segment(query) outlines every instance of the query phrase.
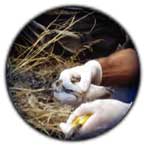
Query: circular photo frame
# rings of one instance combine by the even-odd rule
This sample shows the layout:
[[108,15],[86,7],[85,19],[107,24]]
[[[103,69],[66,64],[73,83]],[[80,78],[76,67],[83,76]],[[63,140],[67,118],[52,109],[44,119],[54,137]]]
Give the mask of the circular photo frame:
[[130,36],[120,24],[105,14],[97,10],[86,7],[78,6],[64,6],[53,9],[47,11],[34,18],[27,23],[16,37],[12,44],[7,58],[6,67],[6,79],[7,89],[11,100],[14,106],[22,118],[31,126],[40,132],[46,135],[57,139],[73,141],[87,139],[99,136],[116,126],[127,114],[134,102],[138,91],[140,79],[140,63],[136,48]]

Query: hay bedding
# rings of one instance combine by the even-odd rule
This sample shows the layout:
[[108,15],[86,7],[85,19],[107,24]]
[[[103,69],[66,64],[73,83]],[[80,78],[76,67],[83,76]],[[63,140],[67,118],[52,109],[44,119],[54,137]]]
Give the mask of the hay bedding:
[[60,138],[64,138],[64,136],[59,128],[59,123],[67,120],[68,116],[69,116],[73,109],[71,106],[67,105],[62,105],[55,100],[54,99],[52,95],[52,91],[49,91],[50,83],[51,85],[53,79],[52,76],[50,78],[50,73],[55,73],[59,70],[55,70],[51,68],[49,69],[52,71],[41,69],[43,70],[36,71],[32,70],[28,72],[7,74],[7,80],[9,93],[14,104],[16,108],[20,114],[24,119],[26,121],[37,129],[46,134],[51,136]]
[[[88,47],[81,46],[76,53],[72,53],[66,48],[61,46],[59,42],[62,38],[65,39],[65,33],[69,33],[72,37],[80,34],[77,32],[73,32],[73,26],[81,21],[85,18],[92,14],[90,13],[87,14],[76,20],[75,14],[66,20],[60,21],[60,25],[57,21],[60,17],[60,14],[52,21],[46,26],[34,21],[27,25],[26,27],[20,34],[13,45],[8,57],[7,64],[6,73],[8,89],[11,99],[19,113],[24,119],[27,122],[35,128],[46,134],[60,139],[64,139],[64,136],[59,127],[59,122],[65,122],[71,113],[75,109],[68,105],[62,105],[53,99],[52,91],[48,90],[51,88],[51,83],[58,78],[59,73],[66,68],[78,65],[81,61],[79,54],[84,54],[85,57],[84,51],[87,50],[91,52],[92,50]],[[35,24],[35,28],[30,26],[32,23]],[[59,55],[55,53],[60,52]],[[67,56],[64,54],[71,54]],[[86,58],[84,59],[82,61],[86,61]],[[57,30],[60,33],[56,33]],[[26,30],[29,29],[29,31]]]

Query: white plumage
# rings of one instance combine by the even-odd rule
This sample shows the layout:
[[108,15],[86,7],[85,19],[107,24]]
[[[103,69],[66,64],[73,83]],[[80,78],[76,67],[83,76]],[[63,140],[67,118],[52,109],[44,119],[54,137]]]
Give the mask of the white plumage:
[[67,90],[63,85],[63,81],[61,80],[57,80],[57,81],[52,84],[52,85],[54,92],[54,94],[53,92],[55,98],[59,101],[64,104],[76,105],[80,104],[84,102],[92,101],[96,99],[103,98],[110,98],[112,93],[111,89],[107,87],[102,86],[98,86],[91,84],[87,92],[81,93],[75,92],[71,90]]

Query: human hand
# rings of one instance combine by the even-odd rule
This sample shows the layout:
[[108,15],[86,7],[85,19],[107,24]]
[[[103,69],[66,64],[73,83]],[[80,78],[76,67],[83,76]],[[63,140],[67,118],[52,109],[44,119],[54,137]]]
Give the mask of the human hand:
[[69,128],[68,131],[66,127],[70,127],[73,121],[78,117],[89,114],[90,113],[92,114],[86,122],[81,126],[76,134],[76,136],[86,136],[90,134],[97,133],[97,131],[102,130],[104,130],[112,127],[115,125],[125,116],[129,109],[131,105],[132,104],[127,104],[117,100],[111,99],[105,99],[101,100],[96,100],[92,102],[86,103],[79,106],[70,116],[65,124],[64,123],[60,125],[61,128],[66,135],[69,134],[70,130]]
[[[87,92],[87,91],[89,88],[91,83],[97,84],[97,85],[101,83],[102,77],[102,70],[101,66],[98,61],[94,60],[90,60],[92,61],[89,61],[83,65],[74,67],[72,68],[67,69],[61,72],[59,79],[63,81],[63,86],[67,89],[72,90],[79,93],[83,93]],[[72,81],[73,77],[75,80],[75,78],[79,80],[78,82],[74,82]]]

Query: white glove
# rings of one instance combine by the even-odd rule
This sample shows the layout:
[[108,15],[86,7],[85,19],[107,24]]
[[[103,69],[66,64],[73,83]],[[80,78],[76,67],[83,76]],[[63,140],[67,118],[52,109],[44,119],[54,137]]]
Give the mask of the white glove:
[[[69,129],[73,121],[74,120],[78,117],[81,116],[91,113],[93,114],[90,117],[81,128],[80,127],[77,133],[77,136],[84,136],[95,133],[100,130],[105,130],[105,129],[113,127],[115,125],[125,116],[129,109],[131,105],[132,104],[127,104],[117,100],[111,99],[104,99],[102,100],[96,100],[92,102],[86,103],[81,105],[71,114],[69,118],[65,124],[64,123],[60,124],[60,126],[64,133],[67,134],[69,133],[70,129]],[[65,128],[68,127],[69,127],[69,128]]]
[[[102,70],[101,66],[99,62],[95,60],[90,60],[92,61],[89,61],[83,65],[74,67],[69,69],[64,70],[60,75],[59,80],[62,80],[63,82],[63,86],[67,89],[72,90],[76,92],[81,93],[87,92],[87,91],[89,88],[91,83],[93,83],[97,85],[99,85],[101,83],[102,77]],[[79,78],[80,80],[79,82],[75,82],[75,83],[72,82],[72,78]]]

